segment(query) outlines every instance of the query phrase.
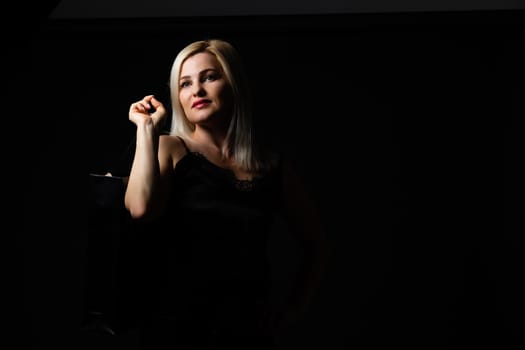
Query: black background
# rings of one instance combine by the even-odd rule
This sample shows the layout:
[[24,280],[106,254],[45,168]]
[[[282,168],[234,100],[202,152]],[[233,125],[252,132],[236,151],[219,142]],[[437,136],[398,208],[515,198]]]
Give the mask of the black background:
[[[94,172],[127,173],[134,130],[126,115],[130,103],[151,92],[168,102],[167,82],[173,58],[179,50],[193,39],[223,37],[237,46],[246,63],[256,95],[258,119],[266,138],[295,157],[321,210],[333,248],[333,261],[318,299],[309,317],[281,342],[282,348],[370,349],[386,346],[433,349],[458,349],[489,345],[503,349],[524,344],[524,261],[522,225],[523,203],[524,28],[520,11],[507,11],[258,16],[203,18],[46,20],[47,9],[40,9],[9,29],[22,32],[22,39],[8,40],[8,70],[12,96],[4,111],[18,112],[4,123],[7,154],[16,154],[9,166],[23,186],[14,186],[15,202],[23,214],[14,231],[22,252],[12,266],[21,266],[22,274],[15,268],[15,293],[24,297],[13,318],[18,345],[25,349],[52,349],[134,348],[136,333],[106,338],[80,332],[87,236],[86,209],[86,173]],[[276,232],[277,261],[289,266],[284,247],[289,243]]]

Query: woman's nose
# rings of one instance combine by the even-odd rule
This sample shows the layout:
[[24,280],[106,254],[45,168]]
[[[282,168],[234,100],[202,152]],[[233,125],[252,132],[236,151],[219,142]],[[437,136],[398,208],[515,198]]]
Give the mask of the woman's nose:
[[205,95],[205,91],[201,83],[196,83],[192,85],[193,90],[192,91],[193,95],[197,96],[201,96]]

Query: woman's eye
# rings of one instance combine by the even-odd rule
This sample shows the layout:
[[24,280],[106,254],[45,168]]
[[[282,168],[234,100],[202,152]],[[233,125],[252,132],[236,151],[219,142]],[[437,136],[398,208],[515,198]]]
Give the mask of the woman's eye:
[[205,76],[204,80],[207,81],[213,81],[217,79],[217,76],[213,74],[208,74],[210,75]]
[[182,88],[189,86],[191,84],[187,81],[185,81],[181,83],[180,86]]

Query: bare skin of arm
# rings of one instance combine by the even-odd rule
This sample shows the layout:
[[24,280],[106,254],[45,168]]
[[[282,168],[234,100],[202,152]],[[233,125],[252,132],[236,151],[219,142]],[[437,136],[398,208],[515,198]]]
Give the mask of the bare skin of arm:
[[[137,102],[132,104],[129,111],[129,119],[137,126],[136,149],[125,193],[125,205],[133,218],[147,220],[157,217],[162,211],[167,199],[170,188],[167,179],[170,172],[173,168],[173,159],[171,155],[171,147],[172,142],[169,137],[159,135],[158,126],[166,114],[164,106],[150,94]],[[155,108],[155,112],[151,113],[148,112],[151,107]]]

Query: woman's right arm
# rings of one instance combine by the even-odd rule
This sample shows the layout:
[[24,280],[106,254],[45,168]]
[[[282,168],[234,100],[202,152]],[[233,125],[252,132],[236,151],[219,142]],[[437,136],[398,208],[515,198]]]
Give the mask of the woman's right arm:
[[[136,126],[136,148],[125,194],[125,205],[134,219],[148,219],[156,217],[161,212],[167,198],[168,189],[165,175],[170,169],[171,158],[164,148],[159,153],[160,135],[158,126],[166,114],[164,106],[150,94],[137,102],[132,104],[129,111],[129,118]],[[155,108],[154,113],[148,113],[151,107]]]

